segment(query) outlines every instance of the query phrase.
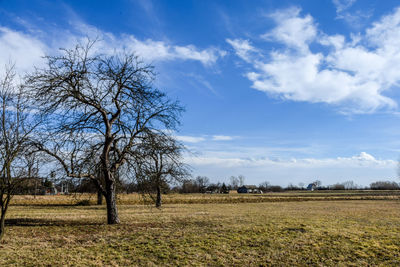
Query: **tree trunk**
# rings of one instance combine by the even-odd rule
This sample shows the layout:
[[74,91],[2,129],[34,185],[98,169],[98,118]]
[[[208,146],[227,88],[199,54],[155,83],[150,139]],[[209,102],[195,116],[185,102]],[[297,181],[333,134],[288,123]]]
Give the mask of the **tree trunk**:
[[99,191],[98,189],[97,194],[97,205],[102,205],[103,203],[103,195],[100,189]]
[[159,185],[157,185],[157,190],[156,203],[156,207],[159,208],[160,208],[162,204],[161,195],[161,189]]
[[4,235],[5,229],[5,212],[2,212],[0,219],[0,239],[1,241]]
[[105,199],[106,197],[107,215],[107,223],[110,224],[119,224],[120,222],[118,215],[118,212],[116,202],[116,197],[115,186],[114,181],[106,181],[106,194]]

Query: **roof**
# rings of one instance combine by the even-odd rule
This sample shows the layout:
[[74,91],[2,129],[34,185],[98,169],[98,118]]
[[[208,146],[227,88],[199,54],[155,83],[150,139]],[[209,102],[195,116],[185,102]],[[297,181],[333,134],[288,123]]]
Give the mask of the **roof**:
[[256,189],[259,188],[255,185],[243,185],[248,189]]
[[316,185],[315,183],[310,183],[307,187],[307,189],[311,189],[317,186]]

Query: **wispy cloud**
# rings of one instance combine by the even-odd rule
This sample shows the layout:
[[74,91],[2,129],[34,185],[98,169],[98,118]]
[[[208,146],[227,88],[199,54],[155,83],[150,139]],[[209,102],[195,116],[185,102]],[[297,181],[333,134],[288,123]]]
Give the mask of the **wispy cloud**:
[[185,76],[189,78],[189,82],[192,86],[197,87],[204,89],[206,89],[214,95],[216,96],[220,96],[218,92],[207,79],[202,76],[202,75],[194,73],[188,73],[186,72],[181,74],[183,75],[181,76]]
[[87,36],[98,39],[100,40],[98,46],[101,51],[112,52],[120,50],[124,50],[131,51],[136,53],[147,62],[162,61],[189,60],[201,62],[203,65],[208,66],[215,64],[218,59],[226,55],[226,51],[213,47],[209,47],[204,49],[200,49],[191,44],[185,45],[177,45],[164,41],[150,39],[142,40],[131,34],[126,34],[116,35],[112,33],[103,31],[95,27],[80,21],[74,21],[72,24],[76,31],[77,38],[81,39]]
[[336,166],[341,167],[369,167],[384,168],[389,167],[394,168],[397,164],[397,162],[393,160],[386,160],[378,159],[366,152],[361,152],[360,154],[350,157],[324,158],[291,158],[287,159],[281,158],[277,158],[261,157],[257,158],[251,157],[229,157],[225,152],[222,157],[215,154],[203,154],[199,157],[193,157],[188,159],[188,161],[195,165],[220,165],[234,167],[248,167],[255,166],[253,167],[261,166],[278,165],[282,167],[319,167],[332,167]]
[[[251,64],[253,71],[247,72],[246,76],[252,83],[253,88],[267,93],[272,96],[294,101],[304,101],[314,103],[322,102],[339,107],[340,111],[346,113],[371,113],[381,109],[393,111],[397,108],[397,102],[383,94],[399,85],[400,79],[400,72],[398,67],[400,63],[400,9],[397,9],[392,13],[375,22],[372,27],[366,29],[366,34],[360,35],[353,35],[353,40],[348,40],[342,35],[328,35],[319,30],[317,24],[310,15],[302,15],[300,8],[290,8],[278,11],[270,15],[276,24],[274,28],[260,36],[269,42],[279,44],[276,49],[264,51],[260,48],[253,48],[260,50],[270,57],[267,59],[260,57],[249,60],[241,47],[235,44],[243,42],[239,39],[228,41],[240,57]],[[312,45],[322,46],[323,50],[313,51]]]
[[96,48],[103,53],[113,53],[117,51],[123,51],[134,52],[144,60],[150,63],[172,61],[195,61],[199,62],[205,66],[210,66],[216,63],[218,59],[226,55],[226,51],[213,47],[209,47],[204,49],[200,49],[191,44],[185,45],[177,45],[170,42],[148,39],[142,40],[131,34],[125,34],[117,35],[107,32],[85,23],[77,19],[71,22],[72,29],[57,29],[53,31],[56,37],[51,40],[45,39],[47,34],[33,34],[31,28],[37,28],[32,25],[28,28],[29,24],[26,20],[20,25],[26,28],[26,31],[19,31],[5,27],[0,27],[0,65],[3,66],[10,61],[15,62],[18,71],[24,72],[32,69],[34,65],[39,65],[43,63],[43,56],[50,53],[56,53],[60,47],[67,48],[71,47],[77,42],[83,42],[88,38],[100,40],[96,44]]
[[212,140],[217,141],[229,141],[234,139],[234,137],[225,135],[214,135],[213,137],[212,135]]
[[187,136],[176,136],[176,139],[183,142],[192,143],[197,143],[207,140],[203,137]]
[[350,11],[351,7],[355,4],[356,0],[332,0],[333,3],[336,8],[336,19],[341,19],[347,22],[351,27],[356,28],[360,28],[368,18],[372,15],[370,11],[362,11],[360,10]]
[[257,51],[251,44],[249,40],[239,39],[226,39],[226,43],[227,42],[232,46],[235,51],[236,55],[247,62],[249,62],[251,61],[253,57],[252,54],[256,53]]
[[235,139],[235,137],[226,135],[215,135],[209,136],[211,135],[193,136],[188,136],[176,135],[176,138],[180,141],[190,143],[197,143],[207,141],[230,141]]
[[332,0],[333,4],[335,5],[337,14],[341,14],[342,13],[352,6],[356,1],[357,0]]
[[33,65],[40,65],[44,62],[42,58],[48,50],[48,48],[44,43],[30,35],[18,31],[14,31],[5,27],[0,27],[0,65],[2,68],[11,62],[11,63],[15,64],[17,72],[21,74],[30,70],[31,70]]
[[245,173],[249,179],[248,183],[259,183],[263,181],[268,181],[272,183],[283,185],[287,185],[288,183],[311,182],[316,179],[322,180],[324,184],[332,184],[349,180],[354,180],[357,184],[366,185],[378,179],[392,179],[396,177],[395,170],[397,166],[397,161],[386,159],[377,159],[370,154],[362,151],[359,155],[348,157],[324,158],[281,158],[259,157],[238,157],[224,153],[218,155],[218,153],[204,153],[197,156],[187,155],[185,161],[195,168],[196,175],[208,175],[219,180],[226,179],[231,175],[236,175],[241,173]]

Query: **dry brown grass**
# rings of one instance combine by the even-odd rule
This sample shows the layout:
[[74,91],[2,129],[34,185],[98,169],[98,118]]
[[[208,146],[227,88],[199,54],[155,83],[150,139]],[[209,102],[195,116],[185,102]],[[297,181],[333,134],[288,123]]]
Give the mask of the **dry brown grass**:
[[[312,192],[304,191],[294,191],[278,193],[254,194],[238,194],[233,191],[229,194],[171,194],[163,195],[163,203],[168,204],[196,204],[219,203],[256,203],[260,202],[307,201],[348,200],[400,200],[400,191],[380,191],[374,190],[372,191],[316,191]],[[83,200],[87,200],[92,204],[96,203],[96,195],[92,194],[73,194],[69,195],[41,196],[21,195],[23,196],[15,196],[12,202],[15,205],[74,205]],[[118,194],[118,203],[124,205],[148,204],[150,199],[135,193],[136,194]]]
[[[227,265],[256,266],[265,265],[292,266],[296,265],[307,266],[400,266],[400,204],[399,200],[362,201],[358,200],[338,201],[322,201],[209,204],[167,204],[160,211],[147,205],[119,205],[122,224],[111,226],[104,224],[106,217],[104,206],[55,206],[35,205],[31,206],[15,205],[10,208],[7,231],[4,239],[1,245],[0,266],[147,266],[157,265],[218,266]],[[65,196],[43,196],[42,201],[46,200],[50,203],[64,204]],[[16,201],[28,201],[28,198],[15,198]],[[188,195],[187,197],[196,199],[202,196]]]

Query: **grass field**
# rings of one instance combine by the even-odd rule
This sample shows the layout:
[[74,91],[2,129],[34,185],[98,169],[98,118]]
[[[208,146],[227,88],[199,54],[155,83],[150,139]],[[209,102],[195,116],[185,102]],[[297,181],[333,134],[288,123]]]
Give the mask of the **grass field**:
[[336,192],[314,193],[293,192],[261,195],[172,195],[165,197],[165,206],[160,210],[139,203],[144,202],[136,195],[120,195],[119,210],[122,224],[109,226],[105,224],[105,206],[73,206],[78,201],[89,198],[93,203],[96,197],[87,195],[69,196],[39,196],[35,199],[31,196],[16,196],[8,214],[6,234],[1,244],[0,266],[131,266],[180,265],[195,266],[200,265],[257,266],[264,265],[291,266],[295,265],[310,266],[400,266],[400,202],[398,193],[376,192],[355,192],[351,194]]

